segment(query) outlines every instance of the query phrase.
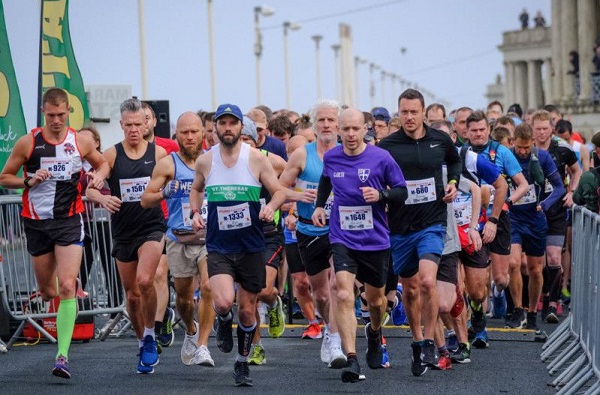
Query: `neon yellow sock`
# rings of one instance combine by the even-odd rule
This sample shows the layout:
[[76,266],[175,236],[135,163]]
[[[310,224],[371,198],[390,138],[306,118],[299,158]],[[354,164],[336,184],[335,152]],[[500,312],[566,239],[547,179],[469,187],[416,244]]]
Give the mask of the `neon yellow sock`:
[[56,321],[58,346],[57,358],[61,355],[68,359],[68,353],[71,342],[74,327],[77,314],[76,298],[61,300],[59,307]]

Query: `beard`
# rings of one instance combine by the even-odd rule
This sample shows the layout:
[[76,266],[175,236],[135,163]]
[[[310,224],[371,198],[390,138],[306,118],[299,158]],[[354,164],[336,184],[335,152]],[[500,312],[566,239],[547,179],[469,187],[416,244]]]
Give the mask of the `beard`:
[[197,159],[201,151],[201,146],[196,146],[195,148],[191,149],[180,145],[180,149],[179,151],[184,158],[189,160],[193,160]]
[[225,146],[229,147],[233,146],[237,143],[241,136],[241,132],[236,134],[232,137],[230,137],[230,140],[226,140],[224,135],[223,135],[218,132],[217,131],[217,136],[220,142]]

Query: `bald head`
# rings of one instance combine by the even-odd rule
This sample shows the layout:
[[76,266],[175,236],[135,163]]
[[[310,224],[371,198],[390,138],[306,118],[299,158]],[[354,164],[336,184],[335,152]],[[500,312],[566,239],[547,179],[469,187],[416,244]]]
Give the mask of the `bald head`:
[[340,128],[343,127],[344,122],[348,122],[349,119],[355,119],[362,124],[365,124],[365,118],[363,112],[357,109],[353,108],[347,108],[340,113],[339,120]]
[[198,157],[199,153],[201,152],[201,148],[203,136],[203,127],[201,118],[194,112],[185,112],[178,118],[176,126],[176,136],[180,149],[180,153],[186,158],[192,160]]
[[189,111],[183,113],[179,116],[177,120],[176,129],[179,129],[180,124],[184,124],[192,122],[192,123],[196,122],[200,122],[201,127],[202,125],[202,121],[200,117],[197,113]]
[[350,108],[343,110],[339,117],[339,126],[340,134],[344,151],[347,155],[359,155],[365,148],[364,138],[367,130],[364,115],[359,109]]
[[289,157],[296,149],[309,143],[309,141],[304,136],[300,135],[298,135],[291,137],[288,141],[286,146],[286,150]]

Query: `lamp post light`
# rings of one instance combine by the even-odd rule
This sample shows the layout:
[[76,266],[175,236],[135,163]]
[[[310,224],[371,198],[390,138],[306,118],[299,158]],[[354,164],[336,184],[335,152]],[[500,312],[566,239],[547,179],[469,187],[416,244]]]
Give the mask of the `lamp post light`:
[[355,56],[354,58],[355,74],[355,91],[356,97],[357,107],[360,107],[359,102],[360,104],[359,87],[359,79],[358,75],[359,67],[360,64],[366,64],[367,60],[362,58],[359,56]]
[[321,35],[314,35],[310,38],[315,42],[315,48],[316,70],[317,98],[322,98],[321,82],[320,59],[320,42],[323,38],[323,36]]
[[290,85],[289,66],[288,43],[288,31],[291,30],[293,31],[298,30],[302,27],[298,24],[290,21],[283,22],[284,56],[285,78],[286,104],[286,108],[291,110],[291,92]]
[[267,6],[256,6],[254,9],[254,22],[255,36],[254,53],[256,57],[256,93],[257,97],[256,104],[260,105],[262,100],[261,97],[261,59],[263,47],[262,44],[262,35],[259,24],[260,20],[260,16],[268,17],[274,14],[274,9]]

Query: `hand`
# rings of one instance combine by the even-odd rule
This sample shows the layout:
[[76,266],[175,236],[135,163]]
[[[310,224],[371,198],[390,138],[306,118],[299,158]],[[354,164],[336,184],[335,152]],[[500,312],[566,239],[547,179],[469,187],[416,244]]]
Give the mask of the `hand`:
[[292,232],[296,230],[296,228],[297,218],[293,215],[288,215],[285,219],[285,225],[288,229],[288,230],[292,231]]
[[484,226],[483,232],[482,242],[486,244],[492,242],[495,238],[497,230],[497,225],[489,221],[487,221]]
[[479,251],[481,249],[482,245],[482,241],[481,237],[479,233],[475,228],[469,227],[467,231],[467,235],[470,242],[473,246],[475,252]]
[[32,188],[37,185],[38,185],[50,177],[51,177],[51,175],[49,171],[45,169],[38,169],[35,173],[31,175],[31,179],[28,182],[29,187]]
[[102,206],[112,214],[113,214],[119,211],[121,206],[122,202],[118,197],[109,195],[103,195],[105,199],[101,202]]
[[379,191],[371,187],[359,187],[362,192],[365,202],[370,203],[374,203],[379,201],[380,194]]
[[274,214],[274,210],[267,204],[268,205],[263,206],[260,211],[259,214],[259,219],[265,221],[265,222],[269,222],[273,221]]
[[197,231],[201,229],[205,229],[206,225],[200,213],[194,213],[193,217],[192,218],[192,230]]
[[171,180],[166,184],[162,190],[162,194],[163,198],[167,199],[168,198],[175,194],[179,189],[180,184],[178,180]]
[[563,207],[572,207],[573,205],[573,192],[568,192],[563,198],[563,203],[564,201]]
[[314,226],[319,227],[324,227],[327,223],[326,214],[324,209],[320,207],[316,207],[314,211],[311,219],[312,219]]
[[91,171],[91,172],[86,173],[86,176],[89,177],[88,185],[93,188],[99,190],[100,190],[104,187],[104,183],[105,179],[104,178],[99,176],[96,172]]
[[314,202],[316,200],[317,194],[317,190],[315,189],[305,189],[301,194],[299,201],[305,203],[309,204]]
[[450,183],[446,185],[445,190],[445,194],[442,200],[446,203],[450,203],[454,201],[457,195],[457,191],[456,186],[454,183]]

